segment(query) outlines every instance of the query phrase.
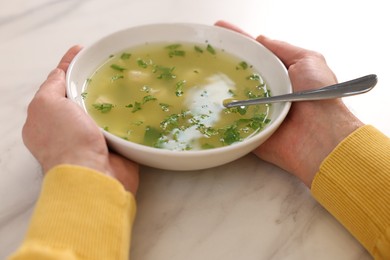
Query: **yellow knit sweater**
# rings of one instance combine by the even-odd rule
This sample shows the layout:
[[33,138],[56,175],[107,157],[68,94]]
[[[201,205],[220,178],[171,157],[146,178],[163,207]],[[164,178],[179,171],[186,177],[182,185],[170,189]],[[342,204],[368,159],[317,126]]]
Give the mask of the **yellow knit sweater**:
[[130,193],[125,191],[123,187],[119,182],[112,178],[90,169],[78,166],[62,165],[51,169],[45,176],[41,193],[31,220],[31,223],[24,242],[11,259],[43,260],[47,259],[64,260],[79,260],[83,259],[96,260],[120,260],[129,258],[130,235],[135,213],[135,199]]
[[370,253],[376,259],[390,259],[390,139],[371,126],[365,126],[358,129],[337,146],[335,150],[324,160],[312,184],[312,193],[316,200],[321,204],[348,229],[351,233]]
[[[95,260],[99,259],[110,260],[128,259],[131,229],[135,214],[135,202],[133,196],[127,192],[123,188],[117,181],[92,170],[78,166],[60,165],[49,171],[45,177],[41,194],[36,206],[25,241],[10,259],[54,259],[59,260],[88,259]],[[323,163],[312,184],[312,192],[314,197],[351,232],[376,259],[390,259],[390,139],[371,126],[366,126],[357,130],[342,142],[328,157]]]

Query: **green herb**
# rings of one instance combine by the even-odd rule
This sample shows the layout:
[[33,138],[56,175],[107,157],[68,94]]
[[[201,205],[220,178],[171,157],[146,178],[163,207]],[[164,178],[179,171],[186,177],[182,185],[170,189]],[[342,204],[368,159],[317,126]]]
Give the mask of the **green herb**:
[[240,119],[236,121],[236,124],[244,124],[254,130],[258,130],[263,128],[265,124],[268,124],[271,120],[267,118],[265,114],[258,114],[253,117],[249,119]]
[[194,50],[199,53],[203,53],[203,49],[202,48],[198,46],[194,46]]
[[169,45],[165,47],[165,48],[169,50],[169,54],[168,52],[169,57],[178,56],[185,56],[185,51],[181,50],[178,49],[183,45],[179,44],[171,44],[173,45]]
[[83,100],[86,99],[86,98],[88,94],[87,92],[83,92],[82,94],[81,92],[81,97]]
[[92,105],[94,106],[93,107],[103,113],[107,113],[107,112],[111,111],[112,107],[113,109],[113,104],[107,103],[96,103]]
[[125,107],[129,108],[133,108],[132,111],[134,113],[142,109],[141,104],[140,102],[134,102],[134,106],[133,104],[126,105]]
[[126,69],[127,68],[125,68],[121,66],[116,64],[112,64],[110,67],[115,70],[122,72]]
[[211,136],[219,134],[218,133],[218,132],[215,128],[209,127],[207,127],[203,124],[199,124],[197,128],[196,129],[201,133],[207,136],[207,137],[211,137]]
[[206,48],[207,51],[212,54],[215,55],[216,53],[215,49],[209,44],[208,44]]
[[176,89],[175,93],[177,97],[179,97],[183,95],[184,94],[183,89],[186,82],[185,80],[182,80],[176,83]]
[[124,60],[128,60],[131,56],[131,54],[129,53],[122,53],[122,56],[121,54],[120,59]]
[[155,66],[153,72],[156,73],[161,73],[156,77],[159,79],[167,79],[167,80],[171,79],[175,79],[176,77],[176,76],[173,72],[175,68],[176,67],[169,67],[159,66]]
[[169,57],[178,56],[183,56],[181,57],[185,56],[185,51],[181,50],[174,50],[170,52],[169,53]]
[[247,111],[248,107],[246,106],[239,106],[241,107],[237,107],[237,112],[241,115],[245,115]]
[[248,68],[248,64],[244,61],[243,61],[238,64],[238,68],[240,68],[244,70],[246,70]]
[[175,128],[179,126],[178,122],[180,118],[180,114],[171,114],[162,121],[161,120],[160,127],[165,130],[170,129],[171,129]]
[[159,104],[161,108],[164,112],[168,112],[169,110],[170,105],[163,103],[159,103]]
[[259,81],[260,83],[261,79],[261,78],[259,74],[253,73],[255,74],[252,74],[246,78],[253,81]]
[[228,145],[232,144],[241,140],[239,130],[238,132],[237,125],[234,124],[226,128],[223,134],[223,142]]
[[112,76],[111,79],[112,82],[118,80],[118,79],[122,79],[125,77],[122,75],[117,74],[117,75]]
[[144,104],[150,101],[154,101],[158,99],[156,98],[151,95],[146,95],[148,96],[144,96],[143,99],[142,105],[143,104]]
[[245,115],[247,113],[248,109],[248,107],[246,106],[238,106],[240,107],[235,107],[226,109],[223,111],[227,114],[234,113],[239,113],[241,115]]
[[268,124],[271,120],[267,118],[264,118],[264,116],[256,116],[254,117],[253,117],[248,125],[250,127],[254,130],[261,129],[263,128],[265,124]]
[[134,104],[129,104],[124,107],[128,108],[132,108],[132,113],[134,113],[142,109],[142,105],[150,101],[154,101],[158,99],[156,98],[151,95],[148,95],[143,97],[142,103],[140,102],[134,102]]
[[162,135],[162,133],[157,129],[153,127],[149,126],[147,126],[145,130],[144,137],[144,138],[143,144],[150,146],[155,147],[159,140]]
[[137,58],[137,63],[139,67],[143,68],[147,68],[148,65],[147,62],[139,58],[138,60]]
[[103,129],[108,132],[109,132],[109,127],[108,126],[104,126],[104,128]]
[[141,110],[141,103],[137,102],[135,102],[134,105],[132,112],[134,113],[135,112]]

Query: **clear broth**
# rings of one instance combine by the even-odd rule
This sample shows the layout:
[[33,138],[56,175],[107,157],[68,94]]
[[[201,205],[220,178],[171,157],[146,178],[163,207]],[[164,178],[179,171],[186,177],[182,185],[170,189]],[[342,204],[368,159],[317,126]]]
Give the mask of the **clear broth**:
[[99,126],[112,133],[129,141],[154,147],[172,150],[194,150],[209,149],[233,144],[241,141],[259,132],[269,121],[270,105],[261,105],[227,109],[223,105],[223,99],[245,99],[269,96],[270,94],[266,84],[258,72],[254,71],[251,65],[220,49],[213,48],[209,43],[197,44],[180,42],[175,44],[163,43],[147,44],[135,47],[113,55],[86,80],[83,95],[84,103],[88,112]]

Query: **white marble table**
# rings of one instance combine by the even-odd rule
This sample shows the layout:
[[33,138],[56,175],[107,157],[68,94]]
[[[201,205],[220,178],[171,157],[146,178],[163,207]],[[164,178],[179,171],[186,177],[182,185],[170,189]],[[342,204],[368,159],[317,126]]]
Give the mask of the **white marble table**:
[[[4,259],[10,252],[14,251],[21,242],[38,195],[42,178],[39,166],[24,146],[21,137],[21,129],[25,119],[27,106],[38,87],[71,44],[87,45],[107,34],[126,27],[143,24],[162,22],[191,22],[211,24],[220,19],[231,21],[254,35],[263,34],[322,52],[341,81],[373,73],[379,76],[379,84],[371,93],[344,100],[354,113],[367,123],[373,124],[390,136],[390,74],[387,63],[390,59],[388,32],[386,25],[390,24],[390,17],[384,5],[387,1],[335,0],[320,1],[300,0],[291,1],[271,0],[164,0],[109,0],[15,0],[0,2],[0,137],[0,259]],[[251,154],[230,164],[208,170],[189,172],[172,172],[142,167],[141,172],[141,183],[138,198],[138,212],[133,237],[131,256],[132,260],[167,259],[327,259],[360,260],[371,258],[357,241],[329,214],[311,198],[309,191],[295,179],[277,167],[264,163]]]

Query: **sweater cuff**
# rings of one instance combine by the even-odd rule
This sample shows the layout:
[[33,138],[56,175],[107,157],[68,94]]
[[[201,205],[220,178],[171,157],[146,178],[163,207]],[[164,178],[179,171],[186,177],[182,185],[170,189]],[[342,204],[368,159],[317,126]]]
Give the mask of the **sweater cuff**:
[[21,250],[34,248],[38,250],[57,252],[74,255],[78,259],[128,259],[130,243],[131,228],[135,217],[135,200],[132,194],[126,191],[118,181],[99,172],[88,168],[70,165],[60,165],[50,170],[45,176],[41,193],[34,212],[26,238]]
[[371,254],[375,255],[379,245],[381,244],[381,239],[386,239],[386,230],[388,231],[390,220],[390,204],[388,200],[390,197],[390,143],[389,138],[371,126],[363,126],[354,132],[335,148],[335,150],[325,159],[313,181],[311,190],[313,195],[319,203],[323,205],[331,214],[351,232]]

